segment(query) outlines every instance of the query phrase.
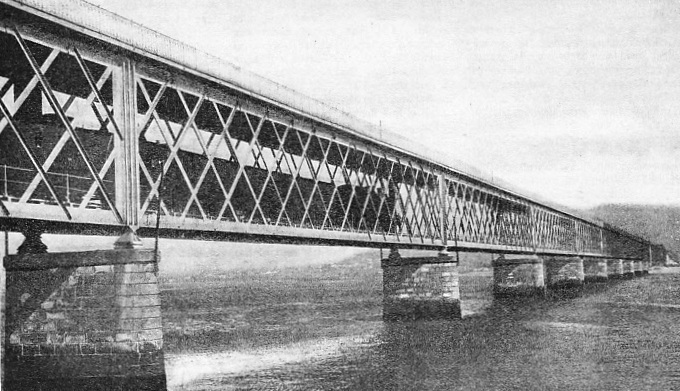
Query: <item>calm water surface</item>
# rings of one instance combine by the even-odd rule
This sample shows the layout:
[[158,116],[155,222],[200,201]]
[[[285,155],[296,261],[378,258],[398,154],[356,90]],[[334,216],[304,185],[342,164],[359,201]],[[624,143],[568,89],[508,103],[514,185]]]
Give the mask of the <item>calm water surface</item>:
[[339,297],[329,297],[284,308],[295,308],[293,317],[322,322],[312,327],[332,331],[297,339],[291,343],[277,342],[238,349],[217,347],[208,350],[179,352],[170,347],[166,360],[169,385],[175,389],[206,390],[230,389],[369,390],[671,390],[680,388],[680,276],[676,274],[654,274],[642,278],[587,286],[583,288],[551,293],[546,298],[517,301],[492,301],[487,291],[461,277],[463,305],[472,316],[462,320],[383,323],[380,318],[380,292],[375,289],[363,303],[363,307],[349,306],[328,308],[328,304]]

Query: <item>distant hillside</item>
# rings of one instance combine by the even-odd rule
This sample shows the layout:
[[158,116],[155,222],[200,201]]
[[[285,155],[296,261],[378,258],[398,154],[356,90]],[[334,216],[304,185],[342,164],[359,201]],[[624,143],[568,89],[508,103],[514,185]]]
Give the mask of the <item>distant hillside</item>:
[[595,217],[629,232],[635,234],[640,235],[654,242],[662,244],[669,250],[673,251],[677,254],[680,254],[680,206],[658,206],[638,205],[616,204],[606,204],[586,211]]

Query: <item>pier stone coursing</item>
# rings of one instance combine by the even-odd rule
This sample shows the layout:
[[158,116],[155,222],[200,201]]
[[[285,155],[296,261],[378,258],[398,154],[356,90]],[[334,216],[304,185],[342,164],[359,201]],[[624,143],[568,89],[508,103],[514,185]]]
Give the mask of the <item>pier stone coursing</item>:
[[381,264],[383,273],[383,319],[388,320],[400,320],[433,319],[439,318],[448,319],[461,317],[459,288],[458,265],[450,256],[403,258],[393,252],[388,259],[383,259]]
[[548,287],[555,286],[568,286],[581,285],[584,281],[584,262],[580,257],[558,256],[549,256],[544,258],[544,267],[546,278],[546,283]]
[[165,389],[165,375],[162,346],[163,342],[160,299],[156,258],[152,250],[118,250],[12,255],[5,257],[4,264],[7,271],[6,283],[5,386],[10,389]]
[[542,259],[535,255],[502,255],[493,261],[494,290],[494,294],[498,296],[516,296],[533,295],[537,294],[541,295],[545,293],[544,263]]
[[635,270],[635,262],[632,260],[622,260],[622,271],[623,277],[628,278],[630,278],[634,276]]
[[612,279],[621,278],[623,277],[623,260],[619,259],[615,259],[607,259],[607,266],[608,278]]
[[584,282],[603,282],[608,280],[607,260],[603,258],[583,257],[584,275]]
[[643,261],[641,260],[635,260],[634,263],[634,274],[637,276],[642,276],[643,274]]

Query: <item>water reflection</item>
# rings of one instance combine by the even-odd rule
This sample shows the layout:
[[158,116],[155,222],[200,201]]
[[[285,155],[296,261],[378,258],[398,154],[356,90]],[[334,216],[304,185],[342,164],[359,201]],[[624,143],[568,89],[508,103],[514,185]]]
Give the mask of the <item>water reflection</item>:
[[260,349],[246,351],[175,355],[166,360],[166,370],[168,381],[168,386],[172,389],[199,389],[208,384],[215,384],[217,379],[226,379],[243,376],[253,377],[257,373],[265,373],[273,371],[280,367],[289,366],[306,365],[312,362],[318,363],[341,355],[353,349],[370,347],[376,344],[374,337],[381,326],[382,322],[372,322],[376,329],[363,335],[355,335],[329,339],[306,341],[283,347]]

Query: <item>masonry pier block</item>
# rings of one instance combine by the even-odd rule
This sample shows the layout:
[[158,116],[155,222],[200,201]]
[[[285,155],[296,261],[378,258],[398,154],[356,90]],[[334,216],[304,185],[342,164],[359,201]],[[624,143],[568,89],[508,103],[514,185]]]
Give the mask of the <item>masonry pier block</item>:
[[649,274],[649,270],[651,265],[651,263],[648,259],[647,261],[644,261],[642,265],[642,273],[643,275],[647,275]]
[[544,266],[546,277],[546,283],[548,287],[563,287],[580,286],[584,281],[584,265],[583,261],[580,257],[568,256],[552,256],[544,258]]
[[635,260],[633,261],[634,267],[634,272],[635,276],[642,276],[643,274],[643,261],[641,260]]
[[622,273],[624,278],[630,278],[634,277],[635,267],[634,261],[632,260],[622,260],[622,266],[623,268]]
[[584,282],[588,283],[595,282],[604,282],[608,280],[607,260],[603,258],[583,257],[584,277]]
[[153,251],[137,249],[118,249],[99,251],[11,255],[4,258],[4,265],[7,271],[6,282],[5,372],[4,385],[8,390],[104,390],[117,389],[161,390],[166,388],[165,372],[162,345],[163,341],[159,287],[156,258]]
[[618,279],[623,277],[623,261],[620,259],[607,259],[607,271],[609,279]]
[[537,256],[533,255],[502,255],[493,261],[494,293],[497,296],[512,296],[541,295],[545,294],[544,265],[543,260]]
[[383,280],[383,319],[388,320],[442,319],[453,319],[461,317],[458,270],[458,264],[449,256],[404,258],[392,255],[387,259],[382,260]]

